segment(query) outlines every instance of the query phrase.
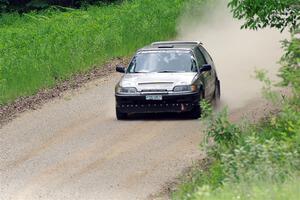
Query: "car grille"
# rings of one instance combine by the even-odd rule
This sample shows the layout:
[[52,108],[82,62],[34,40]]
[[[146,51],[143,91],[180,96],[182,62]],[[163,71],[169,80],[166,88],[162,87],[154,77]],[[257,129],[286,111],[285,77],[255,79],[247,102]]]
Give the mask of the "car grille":
[[144,93],[150,92],[148,93],[157,93],[155,92],[160,93],[164,93],[168,91],[169,90],[163,89],[145,89],[140,91]]
[[124,104],[120,105],[119,109],[124,112],[140,113],[144,113],[163,112],[176,112],[189,111],[196,105],[193,103],[147,103],[143,104]]

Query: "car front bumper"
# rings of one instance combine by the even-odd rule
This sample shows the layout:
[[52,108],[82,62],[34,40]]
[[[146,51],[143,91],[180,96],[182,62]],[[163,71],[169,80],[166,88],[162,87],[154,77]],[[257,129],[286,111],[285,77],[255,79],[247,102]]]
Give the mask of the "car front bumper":
[[[148,94],[132,95],[132,96],[116,94],[116,107],[119,112],[128,113],[155,113],[170,112],[174,112],[178,113],[191,111],[195,106],[199,104],[200,98],[200,93],[181,93],[179,94]],[[161,95],[163,100],[146,100],[146,95]]]

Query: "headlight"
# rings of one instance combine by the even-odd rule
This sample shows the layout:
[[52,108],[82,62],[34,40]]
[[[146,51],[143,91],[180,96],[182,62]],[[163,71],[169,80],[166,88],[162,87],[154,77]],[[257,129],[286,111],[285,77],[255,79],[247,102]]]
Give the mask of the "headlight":
[[134,87],[124,87],[118,86],[116,89],[116,93],[123,94],[135,94],[137,93],[137,89]]
[[197,89],[197,85],[184,85],[180,86],[175,86],[173,90],[175,92],[196,92],[198,88]]

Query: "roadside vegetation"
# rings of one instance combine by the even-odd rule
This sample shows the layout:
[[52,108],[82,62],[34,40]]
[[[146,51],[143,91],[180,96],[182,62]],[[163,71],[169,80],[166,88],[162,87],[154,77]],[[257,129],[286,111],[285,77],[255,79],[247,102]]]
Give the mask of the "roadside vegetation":
[[[35,94],[38,90],[51,87],[63,80],[70,78],[73,74],[91,69],[95,66],[99,66],[111,58],[127,56],[133,53],[138,48],[157,40],[163,40],[171,38],[176,35],[176,22],[177,18],[180,14],[184,1],[182,0],[170,0],[166,1],[154,0],[132,0],[117,4],[111,4],[96,6],[87,6],[81,9],[54,7],[50,7],[44,10],[20,14],[15,12],[11,13],[2,13],[0,17],[0,105],[4,105],[13,101],[20,97]],[[5,3],[9,1],[2,1],[9,8]]]
[[[263,94],[269,101],[279,106],[280,110],[276,114],[271,114],[255,125],[249,122],[233,123],[229,121],[226,109],[221,112],[214,114],[210,105],[206,102],[202,102],[203,114],[207,122],[206,139],[201,145],[202,150],[206,152],[208,160],[204,167],[196,167],[185,177],[183,182],[172,195],[172,199],[191,199],[195,200],[206,199],[273,199],[299,199],[300,177],[300,41],[299,18],[300,6],[298,1],[265,1],[261,0],[247,1],[231,0],[229,4],[236,18],[245,20],[244,28],[258,29],[265,27],[274,27],[280,30],[288,29],[291,33],[291,40],[282,42],[285,53],[282,57],[280,62],[282,66],[279,72],[281,82],[275,84],[270,81],[264,71],[256,71],[257,78],[264,83]],[[289,95],[282,94],[273,89],[274,85],[278,87],[284,87],[290,91]]]

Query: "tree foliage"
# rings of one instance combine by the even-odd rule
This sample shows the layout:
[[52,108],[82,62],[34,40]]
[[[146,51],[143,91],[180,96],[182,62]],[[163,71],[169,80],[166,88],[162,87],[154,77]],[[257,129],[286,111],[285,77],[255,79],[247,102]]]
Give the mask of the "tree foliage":
[[300,103],[300,36],[300,29],[296,29],[292,34],[292,37],[290,41],[285,40],[283,43],[284,47],[285,53],[281,59],[282,68],[281,66],[279,75],[282,79],[281,85],[286,86],[291,86],[292,91],[293,93],[292,104],[295,104],[299,111]]
[[242,28],[247,28],[254,29],[263,28],[268,26],[277,28],[282,31],[286,28],[290,28],[292,30],[296,29],[299,25],[300,17],[300,0],[230,0],[228,5],[231,9],[235,18],[246,20]]

